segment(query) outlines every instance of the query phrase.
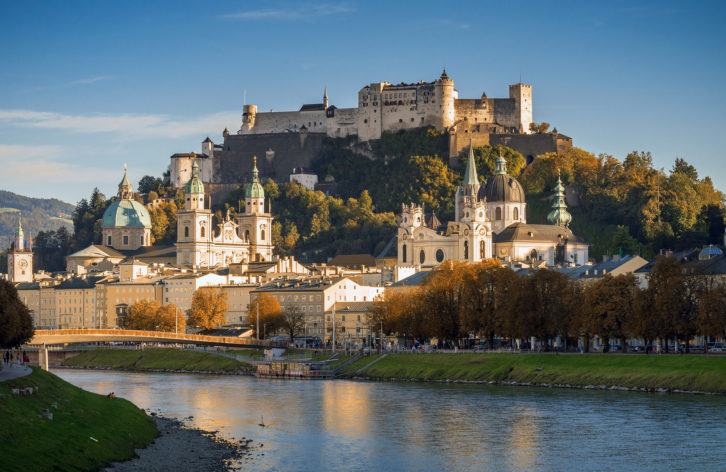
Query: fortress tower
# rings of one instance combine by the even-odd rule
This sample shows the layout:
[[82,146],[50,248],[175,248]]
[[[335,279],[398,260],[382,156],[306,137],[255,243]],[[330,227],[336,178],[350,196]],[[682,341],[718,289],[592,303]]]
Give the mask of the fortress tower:
[[509,86],[509,92],[510,98],[514,100],[515,119],[519,127],[519,133],[528,134],[530,125],[533,121],[532,92],[532,86],[520,83]]
[[458,96],[458,94],[454,88],[454,81],[447,74],[445,69],[444,69],[439,79],[435,80],[436,90],[440,103],[440,112],[436,119],[441,121],[434,125],[439,129],[446,129],[452,126],[455,122],[456,115],[455,110],[455,100]]

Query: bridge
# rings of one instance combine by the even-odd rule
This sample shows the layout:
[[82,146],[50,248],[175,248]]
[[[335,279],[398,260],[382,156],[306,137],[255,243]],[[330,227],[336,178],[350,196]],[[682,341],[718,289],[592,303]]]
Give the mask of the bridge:
[[275,341],[259,340],[255,338],[246,338],[213,336],[181,333],[135,330],[113,329],[60,329],[56,330],[35,330],[34,335],[27,344],[36,346],[40,346],[40,366],[47,370],[48,363],[47,358],[47,346],[95,342],[152,342],[241,347],[253,349],[266,348],[286,348],[288,343],[284,341]]

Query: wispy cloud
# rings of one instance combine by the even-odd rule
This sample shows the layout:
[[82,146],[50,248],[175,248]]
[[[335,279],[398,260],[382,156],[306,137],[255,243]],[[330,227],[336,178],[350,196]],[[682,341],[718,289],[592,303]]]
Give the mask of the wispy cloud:
[[354,7],[345,3],[306,3],[308,4],[297,5],[289,7],[257,9],[231,13],[221,15],[222,18],[230,20],[299,20],[332,15],[351,13],[357,11]]
[[94,76],[57,84],[42,85],[21,90],[19,92],[31,92],[45,90],[53,90],[73,87],[78,86],[91,84],[102,81],[111,80],[115,77],[108,75],[102,75],[98,76]]
[[70,154],[60,146],[30,145],[16,145],[0,144],[0,163],[6,176],[13,175],[13,185],[18,186],[22,184],[37,184],[45,179],[56,182],[61,179],[67,182],[82,183],[92,183],[117,177],[118,171],[114,172],[85,165],[79,165],[56,160],[66,154]]
[[165,115],[116,114],[73,115],[51,112],[16,109],[0,109],[0,123],[23,128],[32,128],[62,130],[80,133],[113,133],[118,138],[141,138],[168,137],[175,138],[187,136],[198,136],[202,134],[213,134],[220,133],[223,128],[234,129],[240,119],[238,111],[221,112],[192,118],[185,120],[173,119]]

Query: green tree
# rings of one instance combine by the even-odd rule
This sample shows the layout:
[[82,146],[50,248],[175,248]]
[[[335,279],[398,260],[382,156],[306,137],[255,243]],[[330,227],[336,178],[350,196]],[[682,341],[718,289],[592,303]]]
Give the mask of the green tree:
[[163,193],[164,188],[162,179],[153,177],[153,176],[146,175],[140,179],[139,183],[137,188],[139,193],[143,194],[147,194],[153,191],[159,194]]
[[0,349],[13,348],[18,347],[27,342],[33,337],[34,331],[32,318],[28,309],[19,298],[16,288],[6,280],[0,280]]

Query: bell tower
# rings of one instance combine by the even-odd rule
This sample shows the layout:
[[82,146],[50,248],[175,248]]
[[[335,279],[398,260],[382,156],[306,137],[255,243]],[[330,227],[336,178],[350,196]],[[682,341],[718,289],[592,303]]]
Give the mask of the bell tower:
[[265,198],[264,189],[259,178],[259,172],[256,165],[257,161],[256,155],[253,159],[252,181],[247,186],[245,192],[245,211],[237,217],[240,238],[250,245],[249,250],[251,261],[268,261],[273,259],[273,250],[271,229],[273,219],[269,211],[269,203],[266,211],[265,206]]
[[33,282],[33,255],[30,248],[26,249],[24,241],[24,234],[21,223],[21,217],[19,216],[17,229],[15,235],[15,239],[12,248],[7,254],[8,268],[8,278],[11,283],[28,282]]
[[210,209],[205,208],[205,197],[204,186],[199,176],[199,168],[195,160],[192,167],[192,176],[185,186],[185,200],[184,209],[179,211],[177,217],[177,264],[181,266],[208,267],[212,265],[211,243],[213,239],[212,214]]

